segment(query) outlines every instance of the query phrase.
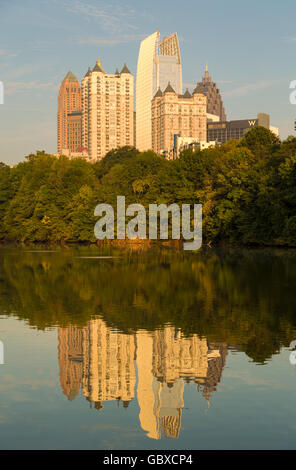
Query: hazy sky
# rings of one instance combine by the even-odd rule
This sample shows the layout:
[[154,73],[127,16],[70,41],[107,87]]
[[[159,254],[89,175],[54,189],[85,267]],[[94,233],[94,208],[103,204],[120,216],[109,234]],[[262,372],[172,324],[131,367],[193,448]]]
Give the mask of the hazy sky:
[[60,83],[70,69],[80,80],[89,66],[93,67],[99,56],[106,72],[112,73],[125,62],[135,76],[139,44],[141,39],[159,29],[162,36],[177,31],[180,41],[184,87],[192,88],[195,82],[200,79],[207,61],[210,73],[222,91],[228,119],[255,118],[258,111],[271,114],[271,123],[280,128],[281,138],[293,133],[293,122],[296,117],[296,106],[289,103],[289,83],[296,78],[296,4],[295,0],[243,0],[182,0],[120,0],[112,2],[96,0],[0,0],[0,78],[5,88],[5,102],[0,107],[0,161],[15,163],[24,159],[24,155],[43,149],[52,153],[56,152],[56,124],[57,96]]

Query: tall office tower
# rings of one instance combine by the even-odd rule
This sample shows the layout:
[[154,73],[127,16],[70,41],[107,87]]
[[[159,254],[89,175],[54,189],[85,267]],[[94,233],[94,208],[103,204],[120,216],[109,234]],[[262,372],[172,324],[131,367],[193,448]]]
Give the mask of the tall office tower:
[[[58,102],[57,125],[57,150],[58,154],[61,154],[63,149],[67,149],[73,151],[77,151],[77,148],[81,147],[82,140],[81,131],[81,115],[78,114],[81,112],[81,90],[79,81],[72,72],[68,72],[68,73],[62,82],[59,91]],[[78,113],[73,119],[73,113]]]
[[169,81],[177,94],[182,94],[182,73],[180,52],[177,34],[175,33],[167,37],[160,41],[160,33],[157,29],[157,31],[142,41],[140,47],[137,67],[136,90],[136,130],[137,134],[136,141],[137,148],[142,151],[152,148],[151,111],[151,100],[159,88],[163,92]]
[[78,111],[74,111],[68,114],[67,123],[67,149],[74,153],[80,151],[82,143],[82,110]]
[[133,122],[134,114],[134,83],[133,76],[125,64],[120,73],[116,70],[115,74],[107,74],[103,69],[99,58],[92,71],[89,69],[82,81],[82,113],[83,111],[82,124],[83,147],[87,148],[89,157],[95,160],[100,160],[112,149],[128,145],[131,146],[134,144],[134,127]]
[[198,93],[204,94],[207,98],[207,113],[218,116],[222,122],[226,121],[226,115],[222,98],[219,90],[209,74],[207,65],[205,72],[201,82],[198,82],[194,91]]
[[76,396],[79,396],[82,382],[83,372],[82,362],[83,360],[83,328],[79,328],[72,326],[58,329],[58,350],[59,370],[60,382],[63,392],[71,402]]
[[187,89],[183,96],[177,94],[169,83],[167,87],[163,92],[159,89],[153,98],[151,106],[152,112],[152,149],[157,153],[161,153],[170,158],[174,148],[174,142],[175,136],[190,137],[195,138],[197,142],[201,142],[206,141],[207,133],[207,121],[206,112],[207,100],[205,96],[195,91],[191,95]]

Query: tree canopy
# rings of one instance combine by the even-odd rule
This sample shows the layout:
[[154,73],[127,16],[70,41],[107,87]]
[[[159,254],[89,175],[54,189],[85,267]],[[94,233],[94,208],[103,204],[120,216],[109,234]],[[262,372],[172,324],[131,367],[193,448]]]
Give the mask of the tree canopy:
[[203,239],[208,243],[227,242],[245,244],[257,244],[296,245],[296,139],[291,137],[281,143],[274,134],[264,128],[256,127],[247,133],[241,141],[230,141],[221,146],[201,151],[184,150],[177,160],[169,161],[150,151],[142,153],[132,147],[125,147],[113,150],[102,160],[94,164],[79,158],[71,160],[63,156],[59,158],[40,151],[27,157],[25,161],[13,167],[0,164],[0,236],[2,240],[24,242],[96,242],[93,231],[95,222],[94,207],[101,202],[115,204],[117,195],[125,195],[127,203],[140,203],[147,207],[149,203],[186,203],[203,205]]

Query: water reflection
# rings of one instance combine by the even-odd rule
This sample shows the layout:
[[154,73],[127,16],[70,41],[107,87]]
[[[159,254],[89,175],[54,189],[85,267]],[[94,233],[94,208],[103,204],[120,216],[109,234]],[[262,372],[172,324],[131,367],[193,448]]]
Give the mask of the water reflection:
[[[95,315],[101,315],[108,325],[112,325],[123,331],[156,330],[169,323],[189,335],[197,334],[211,342],[224,342],[234,345],[258,363],[265,363],[296,337],[296,299],[294,294],[296,274],[296,251],[266,250],[204,250],[196,254],[161,250],[155,252],[131,254],[127,252],[85,247],[73,250],[62,250],[58,253],[25,252],[13,249],[0,249],[0,312],[26,320],[29,324],[40,329],[54,326],[85,325]],[[90,256],[105,257],[97,259]]]
[[139,421],[142,429],[151,439],[161,439],[163,433],[167,437],[178,438],[180,433],[182,412],[184,405],[183,393],[185,383],[195,383],[207,402],[210,403],[211,396],[220,381],[227,354],[227,345],[223,343],[211,343],[195,334],[187,338],[173,326],[167,325],[160,329],[150,332],[143,329],[129,335],[107,326],[101,318],[90,320],[84,328],[71,326],[58,329],[58,349],[60,376],[60,383],[64,394],[71,400],[81,393],[95,409],[101,410],[107,401],[117,401],[127,408],[131,400],[137,397],[139,408]]
[[[90,247],[61,249],[57,252],[25,252],[21,249],[3,247],[0,251],[0,294],[1,338],[5,345],[5,366],[0,367],[3,380],[0,411],[0,447],[16,446],[15,435],[23,436],[17,445],[29,448],[99,448],[161,448],[167,436],[165,448],[278,448],[295,448],[295,369],[288,358],[292,351],[285,350],[296,337],[296,250],[261,250],[217,249],[188,253],[166,250],[132,253],[128,251]],[[57,375],[57,329],[60,384]]]

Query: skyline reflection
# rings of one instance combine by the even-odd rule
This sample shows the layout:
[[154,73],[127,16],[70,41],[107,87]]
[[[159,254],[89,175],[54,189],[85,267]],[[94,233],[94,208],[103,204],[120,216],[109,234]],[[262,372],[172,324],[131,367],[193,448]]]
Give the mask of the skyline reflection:
[[179,330],[169,324],[152,332],[145,330],[129,333],[124,333],[108,326],[100,317],[89,321],[84,327],[58,327],[58,353],[60,384],[63,392],[71,401],[82,394],[94,409],[101,410],[107,401],[116,401],[127,409],[131,400],[137,400],[139,408],[139,422],[141,428],[149,438],[158,440],[163,437],[178,438],[181,430],[182,411],[185,406],[183,394],[185,384],[192,383],[197,384],[197,392],[201,392],[209,407],[212,394],[219,384],[226,361],[227,343],[211,343],[204,337],[200,337],[196,334],[185,338]]

